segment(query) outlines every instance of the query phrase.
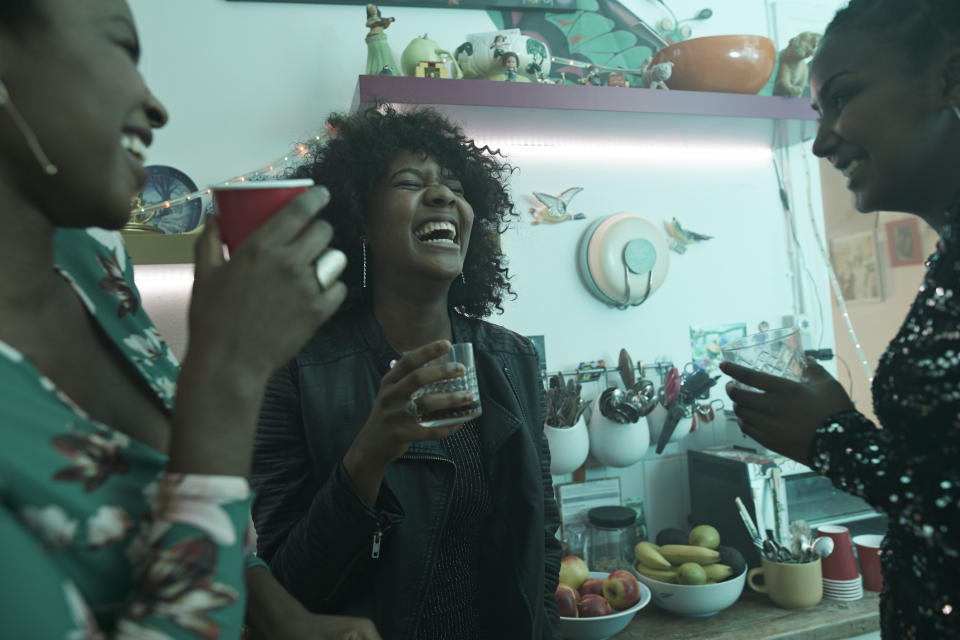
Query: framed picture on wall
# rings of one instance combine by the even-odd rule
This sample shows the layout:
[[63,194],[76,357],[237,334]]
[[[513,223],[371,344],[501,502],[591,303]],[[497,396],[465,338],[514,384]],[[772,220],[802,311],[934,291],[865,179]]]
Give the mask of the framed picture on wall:
[[923,260],[918,223],[916,218],[911,217],[885,223],[886,237],[891,267],[920,264]]
[[831,239],[831,261],[842,295],[847,303],[877,302],[883,299],[875,232],[869,231]]

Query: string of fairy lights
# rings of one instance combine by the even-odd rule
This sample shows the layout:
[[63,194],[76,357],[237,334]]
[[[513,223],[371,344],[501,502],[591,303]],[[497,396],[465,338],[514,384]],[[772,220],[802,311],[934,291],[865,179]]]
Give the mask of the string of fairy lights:
[[874,376],[852,324],[842,291],[824,242],[817,225],[812,205],[811,176],[808,156],[804,153],[804,166],[806,182],[808,211],[814,235],[828,273],[829,280],[845,325],[859,360],[866,373],[868,384],[872,383]]
[[330,132],[322,132],[306,142],[299,142],[284,156],[269,164],[244,174],[220,182],[203,189],[173,198],[154,203],[146,204],[140,203],[135,205],[130,212],[131,222],[146,222],[161,210],[166,209],[210,195],[214,187],[250,181],[257,181],[275,179],[293,167],[309,153],[311,146],[321,142],[330,136]]

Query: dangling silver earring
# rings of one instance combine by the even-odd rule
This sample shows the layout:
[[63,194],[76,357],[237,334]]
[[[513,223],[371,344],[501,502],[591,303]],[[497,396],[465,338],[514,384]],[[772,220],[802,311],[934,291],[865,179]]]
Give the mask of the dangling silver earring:
[[362,288],[367,288],[367,244],[365,240],[362,240],[361,248],[362,250]]
[[10,98],[10,94],[4,83],[0,80],[0,107],[6,110],[16,127],[24,138],[31,151],[46,175],[52,176],[58,173],[58,169],[48,158],[42,148],[37,137],[18,111]]
[[951,106],[953,110],[959,121],[960,119],[960,109],[956,104],[952,103],[951,102]]
[[465,275],[463,271],[462,271],[460,275],[460,279],[465,286],[466,282]]

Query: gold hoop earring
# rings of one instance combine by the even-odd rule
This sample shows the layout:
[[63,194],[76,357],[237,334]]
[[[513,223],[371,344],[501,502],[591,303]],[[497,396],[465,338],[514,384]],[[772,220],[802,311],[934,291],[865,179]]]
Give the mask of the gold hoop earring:
[[0,105],[9,115],[15,126],[24,138],[32,153],[46,175],[51,176],[58,174],[58,169],[49,159],[43,150],[36,135],[13,104],[9,92],[4,83],[0,79]]

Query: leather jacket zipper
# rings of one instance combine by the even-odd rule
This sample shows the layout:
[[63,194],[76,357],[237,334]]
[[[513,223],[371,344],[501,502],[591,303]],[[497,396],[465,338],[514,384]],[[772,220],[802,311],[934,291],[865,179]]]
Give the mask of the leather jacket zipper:
[[371,559],[378,559],[380,556],[380,552],[382,537],[382,533],[380,523],[378,519],[376,529],[373,535],[371,554]]

